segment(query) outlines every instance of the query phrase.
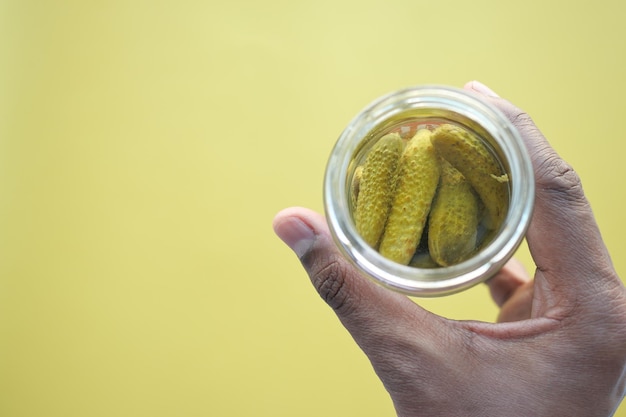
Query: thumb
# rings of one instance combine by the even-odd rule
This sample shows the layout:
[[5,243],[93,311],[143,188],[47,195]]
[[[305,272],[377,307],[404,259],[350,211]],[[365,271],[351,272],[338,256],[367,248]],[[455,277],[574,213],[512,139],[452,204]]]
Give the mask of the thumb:
[[[389,349],[400,338],[419,336],[417,340],[431,338],[441,333],[441,319],[418,306],[405,296],[382,287],[367,279],[342,256],[333,241],[324,218],[317,213],[307,209],[294,207],[286,209],[276,215],[273,225],[275,232],[298,256],[312,283],[322,298],[334,311],[342,323],[373,362],[372,353],[385,350],[383,345],[387,344]],[[408,335],[417,329],[421,334]]]

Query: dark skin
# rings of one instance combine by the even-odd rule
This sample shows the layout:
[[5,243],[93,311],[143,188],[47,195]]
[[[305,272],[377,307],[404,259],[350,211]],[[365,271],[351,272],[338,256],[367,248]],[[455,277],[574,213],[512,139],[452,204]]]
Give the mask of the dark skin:
[[274,220],[275,233],[298,255],[316,290],[332,309],[366,355],[392,398],[398,417],[425,416],[551,416],[611,416],[623,399],[626,379],[626,291],[614,268],[577,174],[552,148],[528,115],[478,82],[470,82],[464,87],[490,101],[506,115],[519,130],[532,159],[536,183],[535,210],[526,238],[536,268],[532,279],[518,262],[512,260],[487,282],[493,299],[500,309],[497,323],[450,320],[431,313],[403,295],[387,290],[365,278],[340,254],[331,237],[323,216],[308,209],[294,207],[281,211]]

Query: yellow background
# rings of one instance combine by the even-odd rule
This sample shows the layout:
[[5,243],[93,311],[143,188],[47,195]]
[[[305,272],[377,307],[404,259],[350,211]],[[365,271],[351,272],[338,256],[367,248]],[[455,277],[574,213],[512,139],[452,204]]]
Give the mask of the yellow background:
[[[578,170],[619,273],[626,274],[626,263],[621,250],[626,232],[624,187],[626,146],[622,125],[626,93],[624,8],[619,0],[565,3],[531,0],[526,2],[391,0],[386,1],[294,0],[61,1],[0,1],[0,417],[331,416],[394,416],[392,404],[364,356],[312,288],[294,255],[272,234],[271,219],[283,206],[302,205],[322,211],[321,185],[326,159],[339,133],[360,109],[378,96],[407,85],[433,83],[458,86],[477,78],[530,113],[561,155]],[[447,317],[494,320],[496,310],[482,285],[459,295],[418,302]],[[526,249],[519,256],[531,268]]]

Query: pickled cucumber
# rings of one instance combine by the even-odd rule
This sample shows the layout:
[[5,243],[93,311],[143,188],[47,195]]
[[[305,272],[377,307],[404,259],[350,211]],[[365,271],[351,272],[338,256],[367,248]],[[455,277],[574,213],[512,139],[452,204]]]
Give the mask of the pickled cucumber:
[[431,140],[438,153],[460,171],[474,189],[484,204],[487,214],[485,224],[489,229],[497,229],[502,224],[508,208],[508,178],[495,158],[478,138],[468,131],[451,124],[443,124],[434,130]]
[[508,177],[499,162],[479,137],[470,131],[453,124],[432,125],[421,124],[413,136],[405,139],[397,133],[386,134],[370,150],[362,164],[362,158],[355,159],[356,167],[348,184],[350,188],[349,197],[357,231],[367,243],[386,258],[397,263],[418,268],[444,267],[454,265],[467,259],[489,243],[497,233],[507,213],[509,192]]
[[442,266],[435,262],[432,258],[428,252],[422,252],[424,253],[417,252],[412,258],[409,264],[411,267],[427,269],[436,268]]
[[355,170],[352,178],[350,190],[351,191],[350,195],[352,206],[354,209],[357,204],[360,187],[360,183],[362,176],[363,166],[358,166]]
[[476,247],[479,213],[479,206],[477,198],[471,186],[464,176],[448,162],[441,158],[441,181],[429,217],[428,249],[433,260],[442,266],[448,266],[461,262],[471,255]]
[[391,133],[382,137],[372,148],[367,155],[359,183],[359,188],[355,216],[356,229],[364,240],[372,247],[377,248],[379,241],[382,236],[392,202],[398,163],[404,147],[404,142],[398,133]]
[[439,181],[440,167],[437,154],[431,142],[431,132],[426,129],[420,129],[408,143],[400,159],[395,192],[389,215],[380,244],[379,251],[382,256],[401,264],[408,265],[414,254],[423,232],[424,228]]

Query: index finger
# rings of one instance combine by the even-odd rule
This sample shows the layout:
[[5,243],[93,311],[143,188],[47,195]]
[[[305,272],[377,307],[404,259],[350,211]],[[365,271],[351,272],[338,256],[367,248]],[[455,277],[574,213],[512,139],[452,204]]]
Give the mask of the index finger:
[[[549,288],[558,288],[561,292],[572,289],[577,295],[581,289],[603,288],[605,284],[622,285],[614,270],[611,260],[594,217],[591,207],[584,193],[581,181],[574,169],[556,153],[528,114],[507,101],[496,96],[488,89],[486,98],[501,111],[518,129],[530,154],[535,175],[536,189],[534,212],[527,235],[528,246],[537,268],[549,283]],[[468,83],[465,88],[484,94],[479,84]]]

